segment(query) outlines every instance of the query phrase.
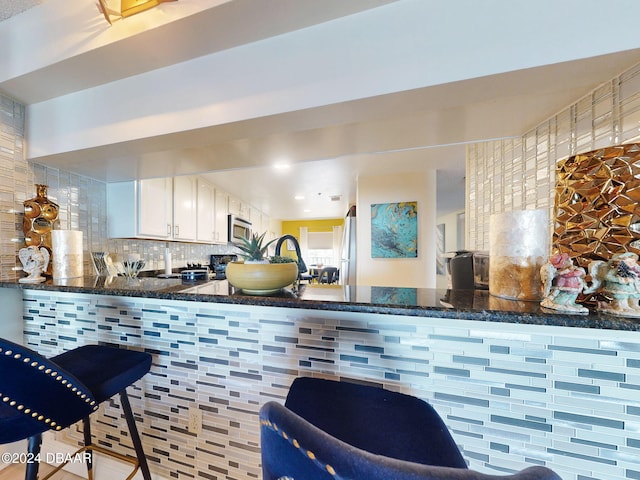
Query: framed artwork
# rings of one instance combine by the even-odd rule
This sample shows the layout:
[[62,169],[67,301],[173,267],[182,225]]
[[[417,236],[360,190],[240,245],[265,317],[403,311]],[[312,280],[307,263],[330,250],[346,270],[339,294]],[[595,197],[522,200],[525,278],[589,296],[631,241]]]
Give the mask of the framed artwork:
[[371,204],[371,252],[372,258],[417,258],[417,202],[401,202],[397,203]]
[[445,223],[436,225],[436,271],[437,275],[445,275],[446,272],[445,267],[444,249],[445,249]]

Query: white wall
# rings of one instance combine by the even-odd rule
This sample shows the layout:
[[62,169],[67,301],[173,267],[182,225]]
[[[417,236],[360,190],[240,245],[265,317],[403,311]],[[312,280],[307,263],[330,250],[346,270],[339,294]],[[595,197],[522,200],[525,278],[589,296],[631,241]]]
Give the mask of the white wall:
[[[435,249],[436,172],[393,174],[381,176],[358,177],[357,185],[357,285],[363,285],[409,287],[422,288],[436,288]],[[387,259],[371,257],[371,205],[379,203],[404,202],[405,201],[416,201],[418,214],[418,258]]]
[[0,288],[0,305],[2,305],[3,313],[2,320],[0,323],[0,337],[19,344],[23,344],[23,313],[22,290],[15,288]]

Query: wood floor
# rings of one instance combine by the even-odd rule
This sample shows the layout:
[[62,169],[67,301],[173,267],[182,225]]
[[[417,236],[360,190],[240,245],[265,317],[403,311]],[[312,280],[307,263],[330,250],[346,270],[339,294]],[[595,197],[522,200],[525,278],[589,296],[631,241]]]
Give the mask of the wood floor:
[[[25,470],[25,466],[20,464],[14,464],[0,470],[0,480],[24,480]],[[82,480],[82,477],[69,473],[63,470],[57,473],[51,480]],[[54,468],[46,464],[42,463],[39,468],[40,478],[52,470]]]

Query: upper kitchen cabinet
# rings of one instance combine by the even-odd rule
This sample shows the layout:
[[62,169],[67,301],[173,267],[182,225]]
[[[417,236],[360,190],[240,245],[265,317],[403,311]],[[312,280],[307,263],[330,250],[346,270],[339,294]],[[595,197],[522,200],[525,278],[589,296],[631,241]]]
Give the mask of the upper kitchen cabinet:
[[186,241],[196,241],[197,235],[197,225],[198,221],[196,204],[197,200],[197,178],[192,176],[180,176],[173,178],[173,213],[172,236],[173,240]]
[[228,243],[228,233],[229,195],[205,180],[195,176],[173,177],[107,184],[107,212],[109,238],[137,238],[206,243]]
[[225,244],[229,242],[228,229],[228,218],[229,210],[228,206],[229,200],[229,195],[223,191],[216,189],[215,194],[215,215],[214,222],[215,239],[216,243],[221,243]]
[[197,241],[201,242],[212,243],[216,240],[215,223],[215,187],[208,182],[199,178],[197,181],[197,224],[196,228],[197,234]]
[[228,213],[234,215],[251,222],[252,210],[248,204],[237,198],[230,196],[228,202]]
[[[170,238],[172,231],[172,178],[159,178],[139,182],[137,200],[139,224],[135,236],[147,236],[155,238]],[[119,208],[115,212],[131,212],[131,203],[128,208]],[[121,218],[127,215],[123,214]]]
[[196,177],[176,177],[175,179],[169,178],[152,179],[137,181],[112,183],[107,185],[107,213],[109,238],[142,238],[184,241],[195,241],[197,220],[196,199]]

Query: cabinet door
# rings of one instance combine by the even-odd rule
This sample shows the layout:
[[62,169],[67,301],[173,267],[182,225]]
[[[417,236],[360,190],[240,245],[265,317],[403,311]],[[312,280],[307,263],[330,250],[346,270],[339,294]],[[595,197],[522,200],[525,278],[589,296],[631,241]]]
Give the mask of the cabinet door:
[[186,176],[180,176],[173,179],[173,239],[177,240],[194,241],[196,240],[197,211],[196,207],[197,189],[197,181],[196,177]]
[[171,238],[172,230],[172,178],[160,178],[156,179],[142,180],[138,182],[138,223],[137,234],[140,236],[166,239]]
[[210,243],[216,241],[215,234],[215,189],[211,184],[199,178],[197,182],[198,187],[197,200],[197,241]]
[[229,212],[228,207],[229,196],[223,191],[216,189],[215,196],[215,242],[225,244],[229,242],[228,231],[228,216]]
[[240,216],[241,216],[241,212],[242,204],[238,198],[232,196],[228,196],[228,213],[233,215]]

